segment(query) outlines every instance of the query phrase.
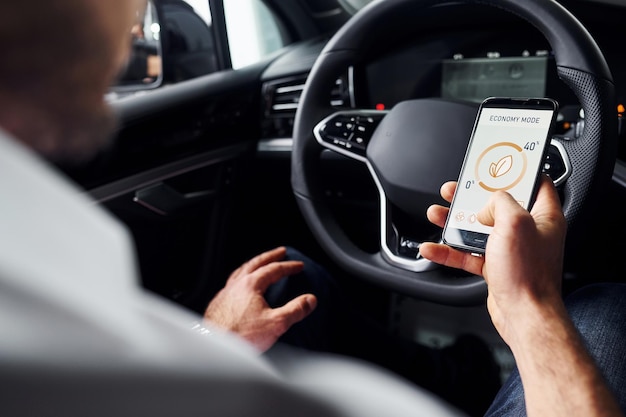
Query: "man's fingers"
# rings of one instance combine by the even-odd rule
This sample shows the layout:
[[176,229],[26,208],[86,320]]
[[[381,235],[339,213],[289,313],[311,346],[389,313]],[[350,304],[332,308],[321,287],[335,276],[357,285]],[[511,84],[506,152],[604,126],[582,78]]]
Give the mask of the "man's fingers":
[[244,264],[244,268],[247,272],[251,272],[265,265],[284,259],[286,252],[286,247],[277,247],[277,248],[261,253]]
[[[483,224],[490,226],[494,226],[496,215],[496,210],[500,212],[498,216],[504,219],[519,215],[522,211],[527,212],[511,195],[505,192],[495,192],[492,196],[485,207],[477,214],[478,220]],[[545,174],[541,179],[541,183],[537,195],[536,201],[531,210],[531,213],[536,221],[544,216],[550,216],[555,213],[559,216],[561,215],[560,201],[556,190],[552,182]],[[551,216],[550,221],[554,220]]]
[[279,261],[285,258],[286,251],[286,247],[277,247],[277,248],[264,252],[256,256],[243,264],[238,268],[231,274],[231,278],[235,278],[241,275],[251,273],[255,271],[261,267],[271,263]]
[[484,262],[484,258],[479,256],[474,256],[469,253],[460,251],[452,248],[446,245],[429,242],[425,242],[420,245],[420,254],[427,259],[439,264],[458,269],[461,269],[476,275],[482,275],[482,270]]
[[285,331],[294,324],[302,320],[314,311],[317,305],[317,298],[311,294],[305,294],[295,298],[283,306],[275,309],[275,313],[280,314],[285,321],[286,327]]
[[452,200],[456,189],[457,183],[456,181],[450,181],[443,184],[440,189],[440,193],[443,199],[450,203]]
[[536,215],[540,216],[546,213],[562,213],[561,200],[552,180],[545,174],[541,179],[541,184],[537,193],[537,199],[530,212],[535,216]]
[[506,223],[510,220],[505,220],[513,217],[518,216],[522,213],[527,215],[528,213],[509,193],[502,191],[498,191],[493,193],[486,206],[477,213],[477,217],[479,222],[487,226],[494,226],[495,222],[496,216]]
[[438,205],[431,205],[427,210],[426,214],[429,221],[435,225],[442,228],[444,227],[449,210],[449,208]]
[[[426,214],[429,221],[435,225],[442,228],[444,227],[447,216],[448,216],[449,208],[439,205],[435,204],[430,206],[427,210]],[[440,194],[447,202],[451,202],[456,188],[456,181],[450,181],[443,184],[440,189]]]
[[544,204],[561,208],[561,203],[555,186],[552,180],[547,175],[543,174],[540,180],[540,185],[537,194],[536,202],[539,203],[539,207],[542,207]]
[[285,277],[301,272],[304,266],[303,262],[299,261],[283,261],[281,262],[275,262],[265,265],[258,269],[252,274],[250,276],[254,281],[254,287],[263,292],[272,284]]

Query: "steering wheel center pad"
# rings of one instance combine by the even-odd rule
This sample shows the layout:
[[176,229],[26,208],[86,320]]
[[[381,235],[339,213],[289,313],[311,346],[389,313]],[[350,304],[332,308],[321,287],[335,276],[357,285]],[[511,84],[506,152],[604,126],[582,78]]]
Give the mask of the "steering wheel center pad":
[[429,205],[440,200],[439,189],[444,182],[457,179],[477,112],[478,106],[471,103],[458,103],[435,99],[426,99],[401,102],[393,108],[376,129],[367,150],[367,156],[389,200],[407,213],[423,217]]

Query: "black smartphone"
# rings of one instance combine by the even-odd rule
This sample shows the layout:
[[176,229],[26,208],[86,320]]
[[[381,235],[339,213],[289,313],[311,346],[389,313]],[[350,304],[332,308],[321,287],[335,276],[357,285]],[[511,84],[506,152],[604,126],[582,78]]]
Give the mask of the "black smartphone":
[[558,102],[548,98],[516,98],[490,97],[481,103],[458,180],[457,188],[450,207],[450,211],[443,232],[442,239],[445,244],[460,249],[480,254],[484,253],[487,241],[492,228],[481,224],[475,216],[486,204],[492,193],[498,190],[508,191],[525,209],[529,210],[533,203],[543,162],[550,142],[551,134],[558,110]]

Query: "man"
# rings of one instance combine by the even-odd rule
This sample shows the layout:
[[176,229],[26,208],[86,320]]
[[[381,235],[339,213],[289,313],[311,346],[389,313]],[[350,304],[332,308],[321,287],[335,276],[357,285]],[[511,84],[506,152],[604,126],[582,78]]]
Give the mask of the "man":
[[281,261],[283,248],[263,255],[242,266],[206,310],[207,322],[191,330],[195,315],[141,289],[129,232],[95,204],[45,160],[82,162],[106,145],[116,124],[103,98],[127,60],[130,46],[130,31],[137,11],[145,6],[143,0],[25,0],[0,2],[0,275],[0,414],[4,416],[109,416],[113,415],[154,416],[190,415],[243,416],[379,416],[384,414],[438,416],[457,415],[456,411],[414,386],[381,369],[344,359],[311,355],[290,360],[296,352],[280,357],[280,368],[261,355],[292,324],[307,316],[317,304],[314,295],[305,294],[278,308],[272,308],[263,301],[263,290],[271,283],[302,268],[301,262]]
[[[299,262],[280,262],[282,249],[260,256],[235,272],[224,291],[207,307],[207,321],[197,334],[188,329],[195,316],[141,290],[129,235],[120,224],[98,208],[41,157],[79,161],[92,155],[110,136],[114,121],[103,99],[108,88],[128,57],[128,36],[136,11],[143,6],[141,0],[25,0],[0,2],[0,178],[0,370],[0,414],[5,415],[91,416],[130,415],[309,416],[457,415],[456,411],[410,384],[383,371],[344,359],[288,352],[274,365],[258,354],[291,325],[309,314],[317,302],[311,294],[298,297],[283,308],[271,309],[262,299],[262,289],[282,276],[300,270]],[[600,415],[596,410],[619,413],[583,348],[566,344],[578,340],[558,301],[558,267],[535,270],[527,266],[511,279],[511,268],[530,256],[559,263],[564,227],[553,193],[545,183],[534,208],[537,223],[526,213],[512,210],[506,196],[499,194],[480,219],[497,225],[485,259],[474,259],[439,246],[425,246],[425,254],[437,261],[486,274],[490,288],[489,308],[496,324],[518,356],[529,411],[540,411],[546,394],[555,391],[578,405],[585,415]],[[557,373],[546,378],[555,387],[546,387],[536,369],[548,366],[545,353],[532,345],[535,335],[527,329],[537,329],[566,356],[555,362],[553,372],[566,372],[564,381]],[[528,253],[526,247],[505,238],[514,232],[544,242],[545,252]],[[259,315],[268,327],[259,335],[249,318]],[[581,382],[570,380],[568,372],[570,358]],[[432,210],[431,218],[439,224],[445,211],[441,208]],[[557,228],[543,222],[545,218],[555,219]],[[553,301],[548,309],[537,298]],[[562,389],[566,382],[577,398]],[[520,308],[531,310],[520,319]],[[528,384],[542,384],[539,391]],[[498,251],[511,250],[500,257]]]

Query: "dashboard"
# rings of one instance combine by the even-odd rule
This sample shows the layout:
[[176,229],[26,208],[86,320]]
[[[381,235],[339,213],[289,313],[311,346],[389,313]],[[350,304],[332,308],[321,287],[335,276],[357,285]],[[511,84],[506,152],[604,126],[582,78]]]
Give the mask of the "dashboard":
[[[433,11],[433,16],[420,17],[419,24],[387,33],[382,29],[378,43],[372,45],[369,55],[354,65],[351,89],[353,108],[387,110],[402,101],[420,98],[438,97],[479,102],[489,96],[547,96],[559,102],[560,112],[556,134],[569,132],[580,119],[580,107],[576,96],[558,77],[551,47],[541,33],[526,22],[510,14],[491,8],[482,9],[475,5],[443,8]],[[611,5],[587,4],[583,1],[572,1],[567,7],[583,22],[602,50],[612,72],[616,88],[616,123],[621,120],[622,110],[626,104],[626,52],[621,44],[615,41],[616,34],[614,28],[626,21],[626,8]],[[317,43],[306,43],[270,64],[265,73],[265,80],[294,74],[295,68],[302,72],[302,56],[315,58],[328,39],[324,38]],[[626,145],[620,148],[620,159],[626,161]]]
[[[477,7],[464,6],[432,17],[434,23],[419,30],[401,35],[399,39],[391,39],[373,59],[365,65],[362,84],[357,86],[357,93],[362,99],[359,104],[369,108],[381,104],[388,108],[400,101],[413,98],[438,97],[467,100],[478,102],[491,95],[510,96],[548,96],[557,100],[563,106],[578,104],[575,96],[558,78],[550,46],[541,33],[525,21],[491,8],[476,14]],[[615,30],[616,25],[621,26],[626,19],[626,8],[605,5],[605,8],[586,9],[583,2],[578,2],[570,6],[598,43],[613,73],[619,103],[626,102],[626,52]]]

